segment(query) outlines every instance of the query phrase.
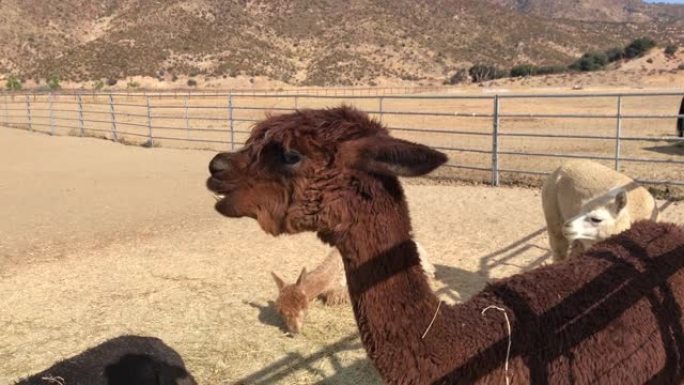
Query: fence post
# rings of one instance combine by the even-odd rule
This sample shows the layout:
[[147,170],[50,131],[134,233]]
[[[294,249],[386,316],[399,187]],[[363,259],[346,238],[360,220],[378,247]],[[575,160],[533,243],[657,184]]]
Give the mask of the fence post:
[[228,98],[228,115],[229,123],[230,135],[230,139],[231,151],[234,151],[235,146],[234,137],[234,130],[233,109],[233,97],[232,93],[229,93]]
[[28,94],[26,94],[26,106],[27,110],[28,126],[30,131],[33,131],[32,122],[32,117],[31,104],[30,95]]
[[495,94],[494,99],[493,124],[492,145],[492,167],[491,184],[494,186],[499,186],[499,159],[498,155],[499,147],[499,142],[498,144],[499,136],[500,120],[499,113],[500,109],[499,96]]
[[380,123],[383,123],[383,111],[384,97],[380,96],[379,99],[379,111]]
[[146,96],[147,117],[147,119],[149,144],[151,147],[153,143],[152,124],[152,118],[150,102],[149,96]]
[[622,107],[621,99],[621,95],[617,95],[617,112],[616,116],[617,120],[616,124],[615,157],[615,164],[614,166],[616,171],[619,171],[620,165],[621,140],[622,120],[622,115],[621,111]]
[[297,109],[298,109],[299,104],[298,99],[298,95],[295,95],[294,98],[294,108]]
[[48,95],[49,120],[50,130],[50,135],[54,135],[55,133],[54,109],[53,106],[53,94],[51,91]]
[[79,117],[79,125],[80,135],[81,137],[85,135],[84,128],[84,123],[83,110],[82,99],[80,94],[77,94],[78,111]]
[[116,119],[114,106],[113,97],[111,93],[107,96],[109,96],[109,103],[111,119],[111,126],[112,138],[114,141],[118,141],[117,131],[116,124]]
[[7,124],[7,94],[3,92],[3,104],[4,108],[3,115],[3,126],[6,126]]
[[187,93],[184,97],[185,118],[186,135],[187,139],[190,139],[190,130],[188,104],[188,96]]

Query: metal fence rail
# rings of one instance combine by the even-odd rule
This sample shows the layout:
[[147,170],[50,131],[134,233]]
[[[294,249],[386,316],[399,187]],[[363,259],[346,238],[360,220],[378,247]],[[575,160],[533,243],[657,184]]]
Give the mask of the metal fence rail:
[[244,143],[254,122],[261,120],[266,113],[284,113],[307,107],[314,108],[334,106],[342,103],[354,105],[379,119],[398,136],[423,143],[446,152],[451,156],[446,168],[452,173],[472,173],[494,185],[500,185],[502,175],[537,176],[550,172],[563,159],[594,159],[635,177],[642,182],[684,186],[684,139],[676,136],[676,121],[684,116],[677,114],[684,92],[564,94],[518,94],[466,95],[425,90],[405,90],[404,94],[363,94],[365,89],[340,95],[320,92],[220,92],[186,93],[178,92],[102,93],[98,92],[24,93],[0,93],[0,125],[59,135],[102,136],[109,139],[151,146],[157,145],[222,150],[234,150]]

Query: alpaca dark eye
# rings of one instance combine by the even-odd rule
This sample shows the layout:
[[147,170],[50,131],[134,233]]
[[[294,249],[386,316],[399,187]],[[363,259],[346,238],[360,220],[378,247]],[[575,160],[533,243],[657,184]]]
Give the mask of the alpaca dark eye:
[[292,150],[288,150],[290,151],[285,151],[283,154],[283,162],[288,165],[292,165],[296,164],[300,162],[302,158],[302,155],[296,151]]
[[589,218],[592,223],[597,224],[602,222],[602,219],[597,217],[591,217]]

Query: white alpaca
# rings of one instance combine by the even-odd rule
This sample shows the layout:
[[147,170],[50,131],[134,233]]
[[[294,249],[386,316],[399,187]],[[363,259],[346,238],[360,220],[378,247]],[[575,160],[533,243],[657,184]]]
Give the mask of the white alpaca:
[[658,213],[655,200],[649,192],[629,177],[593,161],[585,160],[572,160],[564,163],[547,178],[542,189],[542,202],[554,261],[559,261],[580,254],[597,242],[628,229],[636,221],[644,219],[656,220]]

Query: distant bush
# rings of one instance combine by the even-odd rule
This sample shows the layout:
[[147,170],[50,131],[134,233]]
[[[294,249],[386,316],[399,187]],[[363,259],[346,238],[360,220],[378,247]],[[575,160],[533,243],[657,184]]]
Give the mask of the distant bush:
[[16,76],[14,74],[10,74],[7,79],[6,82],[6,89],[12,91],[18,91],[22,89],[22,83],[20,79]]
[[453,74],[448,79],[445,83],[448,84],[453,85],[461,83],[466,81],[469,77],[468,71],[467,70],[463,68],[464,69],[460,69]]
[[470,68],[468,72],[473,82],[477,82],[478,83],[484,81],[502,78],[508,76],[508,72],[500,69],[492,65],[476,64]]
[[562,73],[567,71],[567,67],[566,66],[558,65],[549,65],[547,66],[540,66],[536,68],[536,74],[539,75],[544,75]]
[[135,81],[129,81],[127,84],[127,89],[136,89],[140,87],[140,83],[139,83]]
[[188,79],[187,84],[188,86],[192,87],[196,87],[197,85],[197,81],[193,79]]
[[682,64],[679,64],[678,69],[680,70],[684,70],[684,63],[680,63]]
[[614,62],[623,59],[625,55],[625,49],[621,48],[614,47],[607,50],[605,52],[609,62]]
[[108,78],[110,79],[107,79],[107,85],[111,87],[111,86],[115,86],[117,83],[118,82],[117,79],[112,78]]
[[531,76],[537,74],[537,67],[533,65],[529,64],[520,64],[522,65],[517,65],[512,68],[510,72],[510,76],[513,77],[520,77]]
[[60,80],[60,76],[56,74],[52,74],[46,81],[47,88],[51,91],[53,91],[61,89]]
[[92,89],[96,90],[100,90],[104,88],[104,82],[101,80],[97,80],[92,83]]
[[656,46],[656,42],[650,38],[643,37],[633,40],[625,49],[625,58],[633,58],[640,57],[647,53],[648,51]]
[[665,55],[670,56],[674,56],[678,49],[678,46],[674,44],[669,44],[665,47],[664,51]]
[[580,59],[570,65],[569,67],[571,70],[582,71],[595,71],[603,68],[608,62],[608,57],[605,53],[601,52],[590,52],[584,54]]

